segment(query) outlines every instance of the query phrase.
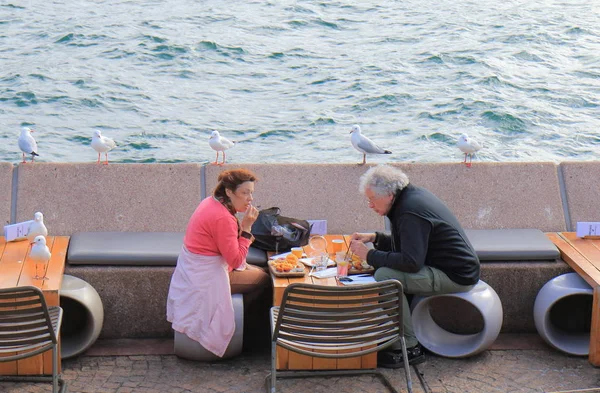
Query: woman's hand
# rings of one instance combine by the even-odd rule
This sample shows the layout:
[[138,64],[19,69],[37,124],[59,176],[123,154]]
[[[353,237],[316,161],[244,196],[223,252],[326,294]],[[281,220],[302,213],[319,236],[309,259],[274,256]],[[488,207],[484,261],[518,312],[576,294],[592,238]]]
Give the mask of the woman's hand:
[[251,229],[252,225],[256,220],[258,216],[258,209],[253,206],[254,205],[249,205],[245,212],[240,224],[242,231],[251,232]]
[[375,233],[353,233],[351,238],[351,242],[357,241],[362,243],[373,242],[375,241],[376,235]]

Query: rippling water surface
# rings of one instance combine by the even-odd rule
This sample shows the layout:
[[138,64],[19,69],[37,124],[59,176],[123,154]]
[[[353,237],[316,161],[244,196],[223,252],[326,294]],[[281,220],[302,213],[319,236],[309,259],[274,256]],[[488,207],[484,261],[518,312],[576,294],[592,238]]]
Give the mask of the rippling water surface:
[[324,1],[175,0],[153,1],[106,1],[0,0],[0,161],[19,162],[17,139],[21,125],[33,126],[39,147],[40,161],[57,162],[95,161],[96,154],[89,145],[94,128],[115,139],[119,146],[110,154],[115,162],[207,162],[215,158],[207,140],[213,128],[238,143],[226,153],[232,163],[279,162],[349,163],[363,158],[350,144],[350,127],[360,123],[364,134],[394,154],[367,158],[372,162],[442,162],[463,160],[454,143],[463,131],[484,144],[477,161],[544,161],[591,160],[600,158],[600,3],[588,1],[490,1],[486,0]]

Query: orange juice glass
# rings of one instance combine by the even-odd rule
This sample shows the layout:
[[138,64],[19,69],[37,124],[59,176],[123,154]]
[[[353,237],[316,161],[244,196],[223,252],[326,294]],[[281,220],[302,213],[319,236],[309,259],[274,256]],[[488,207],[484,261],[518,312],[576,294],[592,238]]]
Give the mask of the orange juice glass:
[[302,258],[303,253],[303,249],[300,247],[293,247],[295,248],[291,248],[291,250],[292,254],[293,254],[300,259],[301,258]]
[[341,239],[333,239],[332,241],[331,239],[332,249],[332,253],[335,254],[338,252],[342,251],[344,243],[345,242]]

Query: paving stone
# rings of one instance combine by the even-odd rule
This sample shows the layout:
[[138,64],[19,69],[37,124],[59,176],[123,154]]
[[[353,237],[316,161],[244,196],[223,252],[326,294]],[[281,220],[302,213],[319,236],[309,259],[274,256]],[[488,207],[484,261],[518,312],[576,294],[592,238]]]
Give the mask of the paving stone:
[[[211,363],[194,362],[178,358],[173,355],[80,357],[63,361],[63,376],[69,382],[69,393],[264,393],[264,380],[270,368],[270,353],[264,352],[256,354],[244,354],[234,359]],[[467,359],[450,359],[429,355],[426,362],[410,369],[415,393],[534,393],[576,390],[600,387],[600,370],[590,365],[586,358],[568,356],[548,348],[532,350],[491,350]],[[384,384],[375,376],[361,375],[353,377],[308,378],[279,380],[277,385],[279,393],[377,393],[386,391]],[[0,382],[0,393],[42,393],[51,392],[51,384]],[[402,393],[406,391],[403,369],[382,371]],[[143,364],[151,369],[136,369]]]

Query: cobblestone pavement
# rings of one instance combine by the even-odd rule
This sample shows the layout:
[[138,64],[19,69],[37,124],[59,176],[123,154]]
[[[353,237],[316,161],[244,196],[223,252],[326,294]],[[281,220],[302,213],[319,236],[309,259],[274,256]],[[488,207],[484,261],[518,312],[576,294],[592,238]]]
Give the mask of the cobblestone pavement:
[[[69,392],[92,393],[189,393],[193,392],[220,393],[264,392],[264,377],[268,373],[270,357],[268,351],[255,354],[244,354],[232,360],[210,363],[202,363],[183,360],[171,355],[115,356],[84,356],[64,361],[63,375],[69,385]],[[482,393],[507,392],[516,393],[570,391],[600,386],[600,369],[592,367],[585,358],[568,356],[549,349],[532,350],[491,350],[467,359],[448,359],[429,355],[427,361],[412,369],[415,393]],[[286,379],[278,382],[278,392],[308,392],[313,393],[358,392],[373,393],[387,391],[378,378],[370,376],[298,379]],[[38,393],[51,391],[49,384],[18,383],[0,383],[0,392],[15,393]],[[403,370],[383,370],[402,391],[406,391]],[[416,373],[421,373],[421,382]]]

